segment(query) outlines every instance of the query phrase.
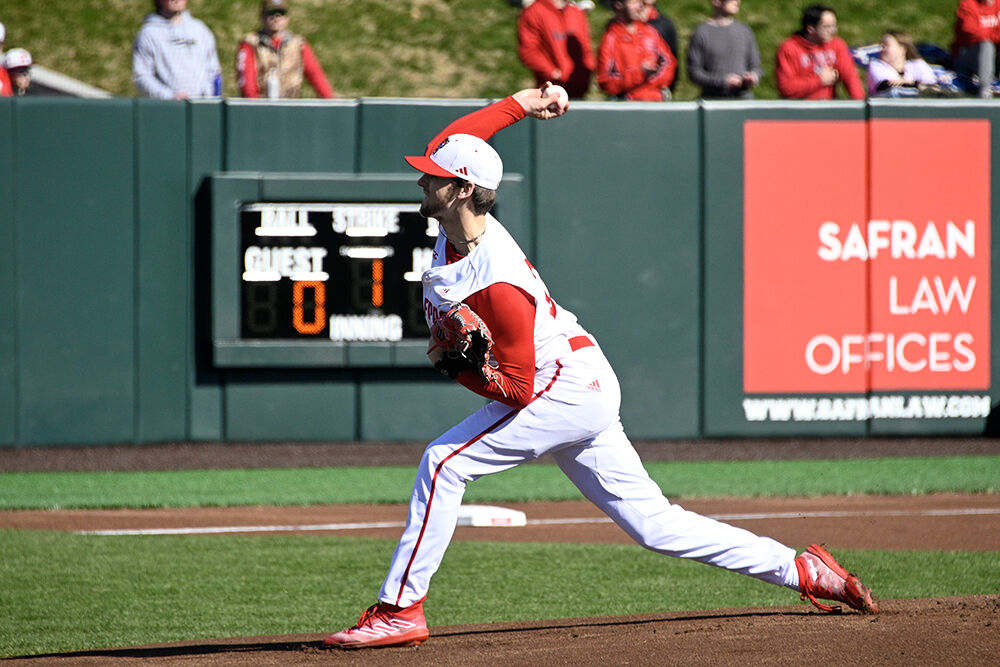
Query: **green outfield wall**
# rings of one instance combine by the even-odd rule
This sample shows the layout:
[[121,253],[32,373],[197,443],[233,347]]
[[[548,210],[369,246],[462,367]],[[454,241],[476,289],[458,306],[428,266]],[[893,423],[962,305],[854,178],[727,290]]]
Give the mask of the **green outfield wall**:
[[[0,446],[212,441],[427,440],[482,404],[482,399],[436,375],[423,360],[418,276],[430,235],[413,231],[421,193],[400,155],[416,153],[447,123],[486,101],[372,99],[298,102],[167,102],[126,99],[103,101],[27,98],[0,102]],[[519,240],[553,296],[595,335],[623,381],[622,420],[633,439],[734,437],[977,434],[990,430],[998,357],[992,309],[997,142],[992,129],[1000,107],[976,101],[810,103],[578,103],[558,122],[520,122],[493,139],[506,164],[496,214]],[[363,235],[336,229],[345,214]],[[406,223],[372,223],[389,215]]]

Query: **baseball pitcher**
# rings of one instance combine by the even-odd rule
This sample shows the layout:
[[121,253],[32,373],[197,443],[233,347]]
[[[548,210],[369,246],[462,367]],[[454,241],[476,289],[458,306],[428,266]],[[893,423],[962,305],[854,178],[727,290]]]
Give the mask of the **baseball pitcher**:
[[424,155],[404,158],[422,174],[417,182],[425,195],[419,212],[440,222],[432,267],[423,274],[424,313],[432,332],[427,355],[437,369],[469,389],[493,400],[428,445],[419,463],[406,526],[375,604],[365,611],[354,626],[326,637],[326,645],[348,648],[420,644],[429,637],[422,606],[432,578],[452,537],[467,482],[549,454],[578,488],[641,545],[662,554],[692,559],[793,589],[828,611],[816,598],[838,601],[862,612],[876,613],[879,605],[858,578],[844,570],[824,548],[814,545],[801,555],[775,541],[671,505],[646,472],[619,422],[620,388],[615,374],[594,338],[550,294],[540,276],[503,225],[490,214],[503,173],[502,159],[486,141],[500,130],[529,116],[543,121],[564,115],[570,106],[560,87],[547,85],[539,89],[526,89],[455,121],[430,142]]

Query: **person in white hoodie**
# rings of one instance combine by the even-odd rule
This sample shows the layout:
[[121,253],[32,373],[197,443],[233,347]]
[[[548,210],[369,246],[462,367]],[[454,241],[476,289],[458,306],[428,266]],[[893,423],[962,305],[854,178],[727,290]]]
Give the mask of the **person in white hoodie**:
[[221,71],[214,35],[203,22],[191,16],[187,9],[187,0],[154,0],[155,11],[146,16],[133,44],[133,79],[136,89],[141,95],[161,99],[186,99],[204,97],[218,97],[221,92]]

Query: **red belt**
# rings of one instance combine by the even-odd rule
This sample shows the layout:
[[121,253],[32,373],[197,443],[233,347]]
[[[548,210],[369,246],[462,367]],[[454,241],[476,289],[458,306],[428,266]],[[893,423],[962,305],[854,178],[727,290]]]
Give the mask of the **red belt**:
[[572,352],[574,352],[580,349],[596,345],[594,342],[589,336],[583,335],[570,338],[568,340]]

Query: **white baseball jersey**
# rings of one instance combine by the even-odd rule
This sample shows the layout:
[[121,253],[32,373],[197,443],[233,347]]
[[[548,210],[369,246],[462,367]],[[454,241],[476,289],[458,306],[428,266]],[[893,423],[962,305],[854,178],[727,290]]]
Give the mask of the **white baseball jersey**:
[[[569,351],[567,340],[586,334],[574,314],[558,306],[550,296],[541,278],[510,234],[492,215],[487,215],[485,233],[476,247],[463,260],[447,264],[447,239],[440,233],[435,247],[432,268],[423,273],[424,314],[429,327],[455,303],[460,302],[493,284],[503,282],[519,288],[531,297],[535,305],[534,343],[536,369],[549,368]],[[481,317],[492,319],[493,314],[478,313]]]

